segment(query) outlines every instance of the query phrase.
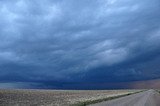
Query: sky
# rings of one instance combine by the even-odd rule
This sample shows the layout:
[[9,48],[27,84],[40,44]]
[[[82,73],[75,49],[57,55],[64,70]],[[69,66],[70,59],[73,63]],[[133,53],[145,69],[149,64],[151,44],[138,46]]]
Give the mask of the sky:
[[[120,84],[123,82],[129,83],[135,81],[144,81],[158,79],[160,78],[160,4],[160,0],[0,0],[0,88],[44,88],[67,89],[71,88],[74,89],[83,88],[87,89],[88,85],[93,85],[90,89],[111,88],[126,88]],[[114,83],[119,85],[114,87]]]

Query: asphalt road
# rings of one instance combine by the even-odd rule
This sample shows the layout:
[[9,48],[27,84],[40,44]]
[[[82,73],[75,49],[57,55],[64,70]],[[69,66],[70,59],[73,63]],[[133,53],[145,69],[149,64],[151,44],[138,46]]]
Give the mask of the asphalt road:
[[146,91],[139,93],[131,95],[124,97],[120,97],[122,98],[115,99],[108,101],[103,102],[91,105],[89,106],[160,106],[160,94],[154,90],[149,90],[147,91]]

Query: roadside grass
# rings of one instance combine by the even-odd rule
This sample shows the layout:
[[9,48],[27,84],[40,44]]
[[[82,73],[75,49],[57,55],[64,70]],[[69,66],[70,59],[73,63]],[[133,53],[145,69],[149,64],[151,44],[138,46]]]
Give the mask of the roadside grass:
[[160,90],[158,89],[155,90],[159,93],[160,93]]
[[101,102],[110,100],[122,97],[127,96],[138,93],[145,91],[143,89],[142,91],[134,92],[135,93],[130,93],[122,95],[121,95],[110,97],[105,98],[101,99],[93,100],[89,100],[81,102],[79,102],[75,104],[69,105],[72,106],[85,106],[98,103]]

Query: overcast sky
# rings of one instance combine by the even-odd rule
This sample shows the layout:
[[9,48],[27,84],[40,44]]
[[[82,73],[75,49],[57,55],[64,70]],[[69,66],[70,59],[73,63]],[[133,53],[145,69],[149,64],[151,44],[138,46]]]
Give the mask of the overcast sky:
[[[0,0],[0,82],[8,85],[14,83],[14,87],[19,83],[32,83],[29,85],[37,85],[34,83],[43,83],[37,86],[57,86],[53,83],[63,84],[64,83],[98,83],[127,82],[160,78],[160,0]],[[5,85],[1,85],[2,88],[6,86]]]

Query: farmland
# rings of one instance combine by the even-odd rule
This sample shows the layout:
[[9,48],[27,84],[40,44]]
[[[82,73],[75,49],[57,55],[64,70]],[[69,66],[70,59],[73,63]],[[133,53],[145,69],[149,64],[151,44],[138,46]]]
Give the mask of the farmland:
[[80,102],[97,100],[105,98],[113,97],[115,96],[128,94],[140,91],[138,90],[0,90],[0,105],[5,106],[69,106]]

